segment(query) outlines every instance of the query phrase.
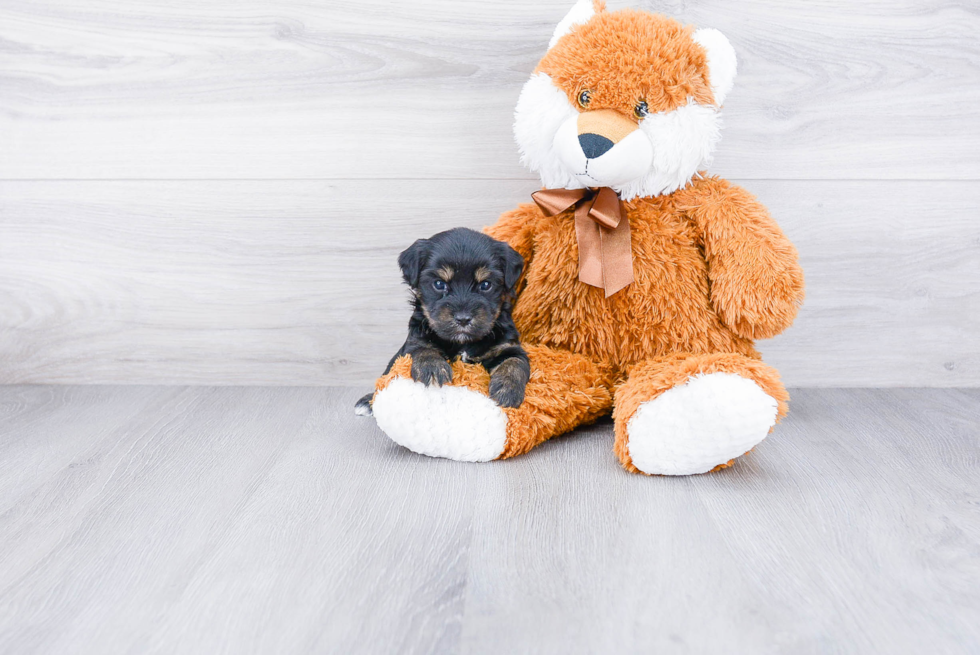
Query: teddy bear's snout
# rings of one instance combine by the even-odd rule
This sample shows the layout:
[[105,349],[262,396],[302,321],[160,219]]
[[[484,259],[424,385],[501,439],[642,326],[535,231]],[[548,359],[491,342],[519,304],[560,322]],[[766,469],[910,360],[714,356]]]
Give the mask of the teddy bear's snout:
[[606,153],[637,129],[637,125],[615,110],[605,109],[581,113],[577,121],[578,141],[584,155],[589,159],[595,159]]
[[554,135],[553,142],[554,150],[563,166],[580,184],[591,187],[602,186],[613,187],[633,181],[648,173],[653,162],[652,143],[636,122],[632,121],[618,111],[611,109],[601,109],[581,112],[566,120]]

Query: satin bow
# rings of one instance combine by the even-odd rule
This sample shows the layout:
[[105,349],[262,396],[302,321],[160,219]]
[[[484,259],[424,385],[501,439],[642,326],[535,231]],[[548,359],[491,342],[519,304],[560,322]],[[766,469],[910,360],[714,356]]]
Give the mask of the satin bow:
[[579,250],[579,280],[586,284],[604,289],[607,298],[633,282],[632,255],[629,222],[623,215],[618,195],[609,186],[595,189],[543,189],[532,194],[533,200],[547,216],[554,216],[574,207],[576,236]]

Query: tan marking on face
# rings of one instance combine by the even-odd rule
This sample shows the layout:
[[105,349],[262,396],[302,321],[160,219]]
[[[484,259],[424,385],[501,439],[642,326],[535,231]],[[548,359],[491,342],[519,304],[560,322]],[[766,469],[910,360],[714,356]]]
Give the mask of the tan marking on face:
[[435,272],[443,281],[449,282],[452,280],[455,273],[455,270],[451,267],[447,265],[440,268]]
[[476,282],[480,283],[488,279],[491,275],[491,270],[486,267],[480,267],[475,270],[474,277]]
[[638,124],[616,110],[610,109],[601,109],[593,111],[587,111],[580,114],[577,121],[579,135],[588,134],[596,134],[604,137],[616,144],[638,129]]

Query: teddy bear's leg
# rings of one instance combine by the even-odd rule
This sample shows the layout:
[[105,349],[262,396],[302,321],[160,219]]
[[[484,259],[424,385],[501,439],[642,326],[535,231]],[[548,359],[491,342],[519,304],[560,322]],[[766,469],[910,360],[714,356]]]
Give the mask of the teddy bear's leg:
[[788,395],[776,371],[759,360],[732,353],[700,355],[678,353],[639,364],[632,369],[627,380],[616,390],[614,415],[615,427],[615,452],[627,471],[664,475],[684,475],[702,473],[725,467],[761,442],[787,410]]
[[392,440],[417,453],[463,461],[487,461],[522,454],[551,437],[562,434],[609,412],[612,405],[611,382],[598,366],[584,356],[540,346],[527,346],[531,367],[531,376],[522,405],[517,408],[501,408],[488,397],[489,375],[480,365],[453,362],[453,382],[442,387],[428,386],[411,380],[411,359],[407,356],[399,359],[388,374],[378,381],[372,407],[377,424]]

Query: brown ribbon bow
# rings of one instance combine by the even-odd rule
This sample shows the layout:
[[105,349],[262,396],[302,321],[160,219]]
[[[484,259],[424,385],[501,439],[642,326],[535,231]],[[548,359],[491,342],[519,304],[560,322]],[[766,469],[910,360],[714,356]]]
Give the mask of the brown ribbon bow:
[[607,298],[633,282],[632,254],[629,221],[623,217],[619,197],[609,186],[596,189],[543,189],[532,194],[533,200],[547,216],[555,216],[575,206],[575,224],[579,255],[579,280],[586,284],[604,289]]

